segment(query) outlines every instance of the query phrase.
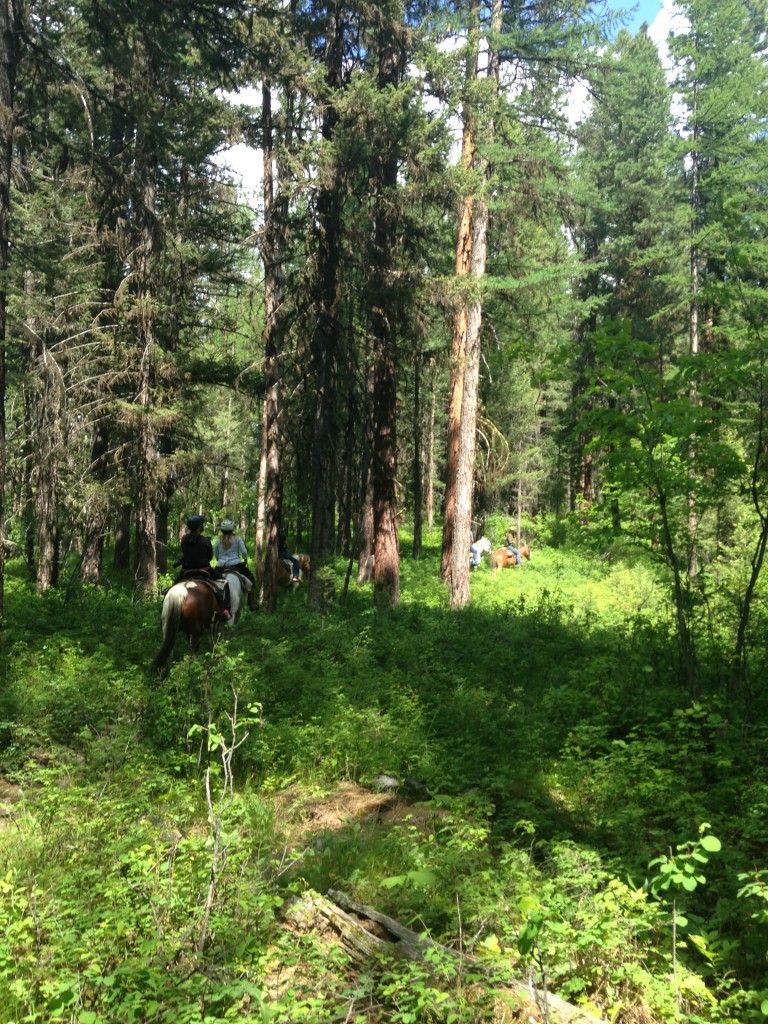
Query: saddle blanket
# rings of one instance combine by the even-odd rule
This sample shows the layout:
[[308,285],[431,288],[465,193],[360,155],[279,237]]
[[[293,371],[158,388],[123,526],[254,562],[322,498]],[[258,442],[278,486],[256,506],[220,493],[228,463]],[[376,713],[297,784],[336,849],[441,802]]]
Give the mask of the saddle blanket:
[[234,570],[224,570],[226,579],[230,576],[236,576],[240,582],[241,586],[246,592],[250,592],[253,588],[253,583],[248,577]]

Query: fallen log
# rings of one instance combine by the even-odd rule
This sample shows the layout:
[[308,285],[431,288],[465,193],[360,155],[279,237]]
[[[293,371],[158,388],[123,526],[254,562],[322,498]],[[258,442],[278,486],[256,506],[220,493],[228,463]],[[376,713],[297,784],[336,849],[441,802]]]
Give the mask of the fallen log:
[[424,962],[435,951],[465,973],[468,969],[484,974],[490,987],[502,995],[511,996],[517,1006],[523,1009],[530,1024],[606,1024],[604,1018],[591,1014],[555,995],[534,987],[532,983],[517,979],[494,977],[493,969],[475,958],[451,949],[410,929],[373,908],[356,902],[340,891],[329,890],[327,898],[315,892],[308,892],[290,908],[289,917],[293,925],[306,932],[315,929],[321,921],[331,928],[353,960],[366,963],[379,958],[403,957]]

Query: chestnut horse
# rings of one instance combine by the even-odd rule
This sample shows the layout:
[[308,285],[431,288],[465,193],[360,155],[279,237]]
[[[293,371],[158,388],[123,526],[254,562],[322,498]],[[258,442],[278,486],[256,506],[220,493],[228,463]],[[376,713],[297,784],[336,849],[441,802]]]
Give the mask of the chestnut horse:
[[[299,581],[293,580],[293,566],[291,562],[285,559],[278,559],[275,572],[276,572],[275,580],[277,585],[283,587],[289,587],[297,585]],[[300,571],[303,575],[302,580],[310,575],[310,558],[306,555],[303,554],[294,556],[299,560]]]
[[[278,587],[289,589],[298,586],[300,581],[294,580],[293,575],[293,565],[288,559],[278,558],[275,568],[275,582]],[[309,555],[301,554],[295,556],[299,562],[300,571],[302,574],[302,580],[310,575],[311,568]],[[259,562],[256,571],[258,582],[261,583],[264,570],[264,562]]]
[[[188,637],[188,653],[196,652],[204,633],[210,632],[212,643],[216,640],[222,620],[218,598],[211,587],[205,580],[191,579],[173,585],[166,593],[162,606],[161,619],[163,640],[153,662],[153,671],[159,671],[172,655],[178,633],[182,632]],[[230,581],[230,594],[232,622],[239,613],[241,588],[238,580]]]
[[[518,559],[514,553],[507,547],[501,547],[491,554],[491,566],[492,570],[518,565]],[[519,564],[522,567],[524,559],[530,560],[531,556],[530,547],[528,543],[520,546],[517,550],[520,556]]]

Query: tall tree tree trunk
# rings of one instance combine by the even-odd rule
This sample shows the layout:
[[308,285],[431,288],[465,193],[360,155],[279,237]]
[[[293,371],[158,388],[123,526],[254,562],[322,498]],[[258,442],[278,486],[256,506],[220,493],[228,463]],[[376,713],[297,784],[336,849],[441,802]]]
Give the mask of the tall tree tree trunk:
[[[400,603],[400,566],[397,519],[396,471],[397,447],[397,363],[396,322],[397,300],[394,283],[396,234],[393,211],[392,193],[397,188],[398,140],[382,141],[377,148],[372,177],[375,186],[372,267],[372,306],[369,316],[374,349],[373,485],[373,502],[375,543],[374,590],[377,602],[393,608]],[[394,27],[385,24],[380,31],[378,90],[397,88],[401,78],[403,52]]]
[[[693,132],[691,156],[691,218],[690,285],[691,289],[690,308],[690,353],[695,359],[698,355],[700,346],[700,257],[698,241],[698,234],[700,223],[700,154],[698,150],[699,123],[698,116],[698,88],[694,86],[693,101]],[[689,478],[688,514],[689,549],[688,554],[688,579],[693,586],[698,576],[698,559],[697,546],[698,518],[696,494],[695,466],[696,456],[696,439],[693,434],[690,439],[689,456],[690,465]],[[690,390],[690,402],[695,406],[698,402],[698,391],[694,380]]]
[[[165,474],[164,485],[158,492],[157,503],[155,511],[156,547],[156,565],[158,574],[168,572],[169,538],[169,526],[170,504],[176,489],[176,478],[174,472],[170,471]],[[169,433],[162,433],[157,444],[160,455],[163,460],[168,460],[175,448],[174,440]]]
[[687,619],[687,598],[689,592],[686,587],[685,574],[681,570],[670,523],[666,494],[660,486],[658,499],[662,523],[663,541],[669,562],[673,571],[673,580],[678,640],[682,672],[691,696],[696,698],[696,666],[694,646]]
[[93,482],[87,504],[84,534],[83,554],[81,566],[81,577],[84,582],[98,584],[102,581],[103,565],[104,532],[106,527],[108,503],[105,494],[105,486],[108,476],[108,470],[106,462],[109,442],[108,426],[105,420],[97,419],[94,425],[91,449],[91,474]]
[[155,507],[158,485],[156,477],[157,445],[153,417],[155,374],[154,366],[156,341],[152,268],[155,255],[155,189],[151,170],[146,169],[147,179],[144,183],[141,235],[135,252],[136,268],[136,300],[137,304],[136,325],[138,365],[135,403],[137,410],[135,439],[135,458],[136,480],[134,575],[137,588],[146,595],[152,594],[157,584]]
[[[333,180],[320,186],[317,201],[318,241],[316,295],[316,319],[310,345],[315,397],[311,471],[312,487],[312,533],[310,549],[312,568],[309,585],[309,605],[322,611],[332,596],[324,570],[333,558],[335,534],[336,445],[337,437],[336,385],[339,341],[338,297],[341,225],[341,187],[333,170]],[[323,139],[330,143],[333,139],[339,118],[334,97],[342,82],[343,47],[342,6],[334,2],[328,5],[326,22],[325,79],[327,91],[321,130]]]
[[375,554],[372,482],[371,478],[372,466],[374,406],[374,392],[375,384],[373,368],[373,351],[371,334],[366,337],[365,409],[364,420],[365,428],[362,441],[360,491],[360,505],[356,533],[356,545],[358,561],[357,583],[362,584],[369,583],[373,576],[373,567]]
[[413,559],[418,560],[421,554],[423,527],[423,423],[424,415],[421,402],[421,387],[422,359],[419,353],[414,362],[413,459],[412,484],[413,492]]
[[431,536],[434,530],[434,502],[435,480],[435,431],[436,413],[435,380],[435,369],[433,364],[431,368],[431,399],[429,409],[429,416],[427,450],[425,454],[426,474],[425,490],[426,494],[426,517],[428,534]]
[[20,46],[24,24],[25,5],[23,0],[3,0],[0,4],[0,629],[4,620],[5,514],[6,454],[6,412],[5,408],[7,323],[7,276],[9,265],[10,192],[13,146],[15,86],[20,54]]
[[222,510],[227,510],[230,499],[229,485],[230,481],[231,430],[233,403],[233,398],[231,392],[228,397],[227,418],[227,424],[224,441],[224,446],[221,475],[221,504]]
[[[478,294],[472,301],[468,309],[464,382],[460,425],[459,450],[455,495],[455,519],[450,576],[450,602],[453,607],[466,606],[470,600],[470,585],[469,550],[474,487],[480,354],[480,334],[482,318],[482,303]],[[485,272],[488,224],[488,206],[483,200],[476,200],[474,209],[471,272],[479,282]]]
[[[465,296],[460,295],[454,318],[451,349],[451,364],[447,429],[445,494],[444,496],[441,577],[447,581],[450,571],[454,538],[456,489],[458,470],[460,425],[464,382],[467,327],[467,309]],[[460,282],[470,273],[472,250],[472,224],[473,198],[468,194],[462,201],[458,226],[455,268],[455,273]],[[462,163],[467,172],[473,171],[475,163],[475,141],[469,113],[465,108],[462,138]],[[476,77],[477,49],[468,61],[467,74],[468,83]]]
[[271,85],[268,80],[263,83],[262,120],[264,147],[264,212],[265,224],[262,254],[265,277],[265,356],[264,439],[264,508],[266,535],[266,549],[265,570],[262,575],[261,599],[265,610],[272,613],[276,610],[276,570],[278,558],[278,539],[281,527],[283,485],[281,467],[280,415],[281,405],[280,365],[284,342],[283,307],[285,288],[285,272],[284,261],[286,222],[288,214],[285,186],[274,148]]
[[[488,205],[483,196],[475,201],[472,216],[469,272],[475,286],[466,307],[465,353],[454,505],[454,519],[450,550],[450,600],[453,607],[463,607],[470,601],[469,570],[469,551],[474,485],[482,312],[482,303],[480,283],[485,274],[489,223]],[[497,90],[499,78],[499,60],[495,38],[502,28],[502,0],[493,0],[488,41],[489,64],[487,74],[493,88]],[[474,160],[480,181],[485,185],[489,172],[488,160],[475,149]],[[493,141],[495,108],[492,104],[483,127],[484,140],[488,145]],[[475,69],[479,52],[480,4],[473,2],[473,22],[476,27],[476,41],[473,47]],[[477,144],[478,127],[475,123],[470,132]],[[467,120],[472,124],[476,111],[471,110]]]
[[262,401],[261,428],[257,502],[254,549],[254,564],[258,565],[262,562],[264,555],[264,545],[266,510],[267,447],[267,416],[266,401]]
[[38,348],[36,361],[37,391],[34,404],[35,490],[35,518],[37,526],[37,589],[43,593],[58,582],[58,518],[57,514],[59,473],[58,469],[63,448],[61,428],[65,390],[61,370],[42,338],[37,338]]

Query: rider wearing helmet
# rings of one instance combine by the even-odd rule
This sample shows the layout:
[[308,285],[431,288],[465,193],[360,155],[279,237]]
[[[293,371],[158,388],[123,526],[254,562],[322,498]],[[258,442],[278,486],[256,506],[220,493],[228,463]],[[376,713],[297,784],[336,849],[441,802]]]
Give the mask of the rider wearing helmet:
[[215,541],[213,549],[217,567],[223,570],[234,570],[244,575],[255,585],[255,580],[247,564],[248,553],[244,541],[235,531],[234,523],[228,519],[224,519],[220,527],[221,536]]
[[202,531],[205,521],[204,515],[192,515],[186,520],[187,532],[181,539],[181,558],[182,574],[192,571],[198,571],[210,574],[213,555],[212,543],[209,537],[203,536]]

